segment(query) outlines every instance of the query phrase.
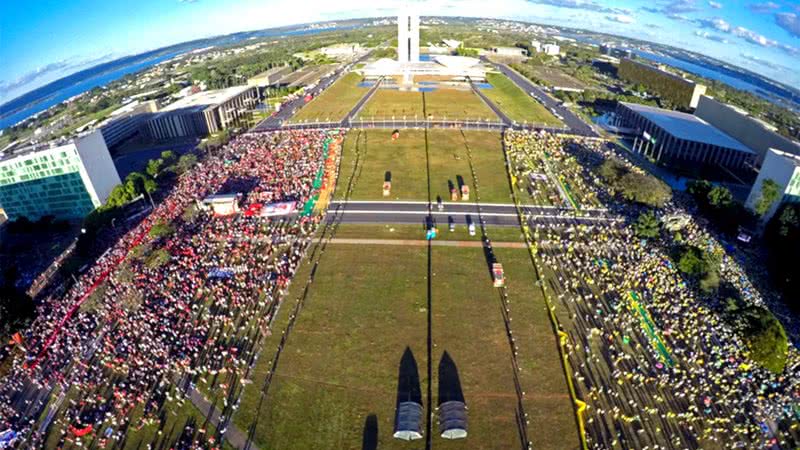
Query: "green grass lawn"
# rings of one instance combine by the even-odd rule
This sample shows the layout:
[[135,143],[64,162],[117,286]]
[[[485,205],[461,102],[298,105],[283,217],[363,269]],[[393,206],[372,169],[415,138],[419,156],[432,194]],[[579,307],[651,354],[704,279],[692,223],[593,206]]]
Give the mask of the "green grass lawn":
[[403,120],[404,116],[408,120],[412,120],[416,117],[420,119],[427,117],[437,120],[451,119],[460,120],[484,120],[495,121],[499,120],[491,110],[479,97],[469,90],[441,89],[425,93],[384,89],[379,89],[365,106],[359,115],[361,120],[369,120],[373,118],[377,120]]
[[499,119],[489,107],[473,92],[468,90],[438,89],[434,91],[424,93],[425,109],[427,115],[435,120],[453,119],[462,120],[480,120],[499,121]]
[[556,126],[562,125],[562,122],[555,118],[546,108],[531,97],[517,86],[507,77],[501,74],[495,74],[489,73],[486,78],[493,87],[492,89],[485,89],[481,91],[506,114],[510,119],[520,123],[526,122]]
[[[384,239],[407,240],[424,240],[424,227],[420,225],[401,225],[359,224],[345,223],[338,226],[336,238],[361,239]],[[521,230],[517,227],[487,226],[487,233],[490,239],[495,242],[524,242]],[[435,240],[456,241],[481,241],[480,229],[475,236],[470,236],[465,225],[458,225],[455,231],[450,232],[446,223],[439,225],[440,233]]]
[[[498,291],[492,286],[482,249],[433,247],[431,257],[431,355],[427,350],[428,322],[428,264],[426,247],[348,246],[329,246],[323,255],[306,302],[289,337],[267,397],[259,403],[261,386],[295,300],[302,291],[311,266],[305,264],[295,281],[256,366],[252,384],[247,387],[235,423],[245,431],[254,424],[255,443],[261,448],[280,449],[333,448],[362,448],[368,418],[372,415],[377,426],[377,448],[422,448],[425,442],[408,443],[392,439],[400,360],[408,348],[416,363],[425,414],[433,412],[432,440],[435,448],[521,448],[515,416],[517,407],[510,348],[502,318]],[[528,434],[537,449],[569,449],[577,447],[577,434],[555,343],[525,249],[496,249],[498,259],[506,268],[513,321],[512,329],[520,347],[520,381],[526,394],[523,404],[529,419]],[[439,438],[437,418],[426,397],[430,385],[434,409],[438,402],[441,377],[438,372],[446,351],[454,363],[469,415],[469,437],[464,441],[447,441]],[[427,376],[430,362],[432,377]]]
[[389,89],[378,89],[360,112],[358,118],[362,120],[391,120],[393,116],[397,120],[402,120],[404,116],[409,120],[413,119],[417,117],[420,119],[424,118],[423,102],[421,93],[417,92],[400,91]]
[[[397,141],[392,141],[390,130],[354,130],[349,133],[345,140],[336,197],[343,200],[352,176],[352,200],[375,200],[428,201],[428,168],[426,152],[426,132],[422,130],[402,130]],[[462,182],[470,186],[471,201],[476,200],[476,191],[467,153],[467,145],[471,149],[475,170],[479,181],[480,201],[486,203],[511,203],[510,195],[499,133],[470,131],[462,133],[457,130],[427,130],[430,164],[430,193],[433,200],[440,195],[445,201],[449,199],[449,182],[457,187]],[[391,172],[392,192],[390,197],[382,197],[382,186],[387,173]]]
[[339,121],[343,119],[363,96],[368,92],[368,88],[358,87],[362,79],[360,75],[352,71],[337,81],[316,98],[306,105],[292,118],[291,122],[294,123],[308,121],[312,122]]

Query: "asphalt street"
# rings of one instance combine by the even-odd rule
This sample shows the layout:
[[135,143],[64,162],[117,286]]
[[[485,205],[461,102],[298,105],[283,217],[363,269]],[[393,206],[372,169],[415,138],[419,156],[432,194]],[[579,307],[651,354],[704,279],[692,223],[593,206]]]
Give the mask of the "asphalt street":
[[591,137],[598,137],[597,133],[585,122],[567,108],[561,105],[559,101],[551,97],[543,90],[529,80],[503,64],[496,64],[489,62],[484,56],[483,61],[494,65],[497,69],[513,81],[519,87],[525,92],[530,93],[535,93],[534,97],[550,110],[555,110],[562,116],[562,120],[569,129],[575,134]]
[[[383,224],[418,224],[423,227],[430,217],[441,227],[446,226],[451,222],[460,225],[478,224],[482,219],[486,225],[502,226],[519,226],[517,210],[513,204],[481,204],[444,202],[440,210],[435,202],[429,207],[427,202],[406,202],[354,201],[342,202],[336,201],[331,203],[326,218],[327,222]],[[562,224],[579,223],[588,224],[613,221],[614,217],[604,210],[594,210],[582,211],[581,216],[577,216],[571,209],[551,207],[523,207],[523,212],[530,223],[541,223]]]
[[[304,95],[282,106],[280,111],[264,120],[251,129],[251,131],[268,131],[278,129],[294,115],[305,103]],[[349,71],[351,67],[364,61],[368,58],[371,53],[370,51],[357,60],[348,64],[343,65],[331,74],[320,80],[318,84],[312,89],[307,89],[304,94],[310,94],[315,97],[334,83],[343,75]]]

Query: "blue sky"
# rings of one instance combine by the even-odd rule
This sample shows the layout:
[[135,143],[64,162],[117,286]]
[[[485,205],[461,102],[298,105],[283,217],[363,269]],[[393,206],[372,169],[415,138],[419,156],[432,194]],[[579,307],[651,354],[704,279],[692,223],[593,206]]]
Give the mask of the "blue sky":
[[[402,3],[395,0],[304,0],[125,0],[31,0],[22,2],[9,0],[0,2],[0,97],[0,103],[76,71],[110,59],[196,38],[284,25],[335,19],[391,15]],[[416,6],[422,15],[438,15],[509,18],[555,25],[573,26],[668,44],[697,51],[749,69],[800,89],[800,0],[495,0],[418,0],[406,2]]]

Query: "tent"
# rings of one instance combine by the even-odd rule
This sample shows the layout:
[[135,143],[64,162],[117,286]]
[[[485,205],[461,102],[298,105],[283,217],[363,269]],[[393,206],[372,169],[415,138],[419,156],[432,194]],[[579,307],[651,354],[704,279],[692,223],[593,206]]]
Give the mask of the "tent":
[[465,403],[458,401],[449,401],[442,403],[439,407],[439,429],[442,438],[449,439],[462,439],[467,437],[467,416]]
[[422,405],[416,402],[409,401],[399,403],[396,414],[394,438],[409,441],[423,438],[421,427],[423,412]]

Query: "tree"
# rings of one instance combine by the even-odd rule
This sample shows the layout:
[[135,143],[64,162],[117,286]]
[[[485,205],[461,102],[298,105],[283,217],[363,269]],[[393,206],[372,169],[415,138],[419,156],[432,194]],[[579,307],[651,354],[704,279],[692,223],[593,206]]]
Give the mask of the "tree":
[[643,238],[655,238],[659,235],[660,225],[658,220],[652,211],[647,211],[640,214],[634,226],[635,231],[638,237]]
[[104,206],[104,207],[111,208],[120,206],[126,202],[127,194],[124,184],[119,184],[113,187],[109,195]]
[[780,236],[785,237],[789,237],[793,230],[795,233],[800,227],[800,216],[795,205],[788,205],[778,218]]
[[175,153],[170,150],[166,150],[168,151],[163,151],[161,154],[161,160],[163,160],[163,164],[166,166],[170,166],[174,164],[175,163],[177,158]]
[[154,179],[148,178],[143,180],[143,188],[146,193],[150,194],[154,193],[157,189],[158,186]]
[[727,297],[723,317],[727,322],[731,323],[744,340],[750,353],[749,357],[753,361],[776,374],[783,373],[786,364],[788,349],[788,338],[785,330],[779,320],[766,308],[745,303],[739,296]]
[[35,306],[32,300],[25,293],[18,289],[16,284],[19,278],[19,272],[16,266],[10,265],[3,270],[2,279],[0,279],[0,341],[4,341],[14,333],[27,325],[33,318],[35,314]]
[[178,160],[177,165],[177,170],[179,174],[185,173],[191,169],[197,162],[197,157],[193,154],[186,154],[181,156]]
[[145,181],[149,179],[147,176],[139,172],[132,172],[126,177],[125,182],[125,188],[129,195],[131,200],[132,199],[147,192],[145,188]]
[[688,193],[694,197],[698,201],[702,200],[703,202],[707,201],[708,195],[711,190],[713,186],[709,181],[703,180],[699,181],[695,180],[687,183],[687,189]]
[[783,372],[786,363],[788,348],[788,339],[784,328],[774,315],[764,308],[757,308],[758,312],[755,318],[751,319],[745,331],[745,341],[751,353],[750,356],[753,360],[774,373],[779,374]]
[[623,196],[627,200],[635,202],[652,207],[662,208],[670,199],[672,195],[671,188],[665,183],[651,175],[642,174],[634,172],[630,172],[622,177],[619,183]]
[[677,267],[683,273],[693,277],[699,277],[704,275],[708,270],[708,266],[703,256],[703,251],[695,247],[688,247],[683,251],[678,260]]
[[708,204],[717,209],[722,209],[727,208],[731,206],[733,202],[733,197],[729,189],[725,187],[721,186],[715,186],[708,192]]
[[160,158],[154,159],[149,160],[146,169],[146,173],[152,177],[157,178],[163,168],[165,164],[164,160]]
[[762,217],[770,210],[773,205],[780,197],[780,186],[773,180],[768,178],[762,182],[761,187],[760,195],[755,205],[755,211],[758,216]]

